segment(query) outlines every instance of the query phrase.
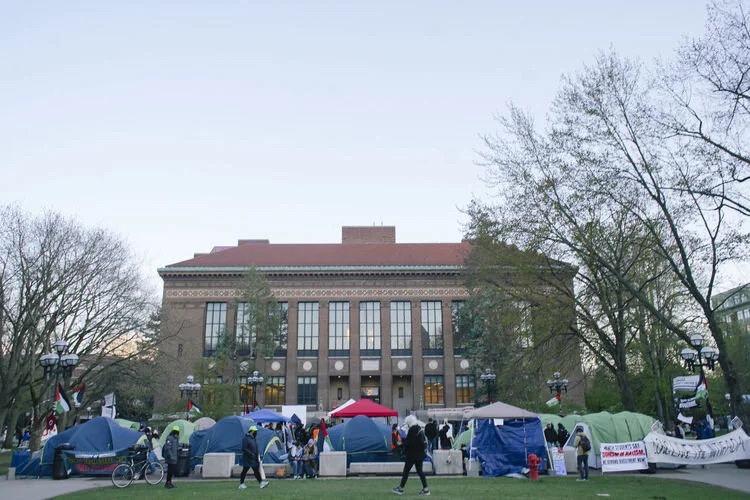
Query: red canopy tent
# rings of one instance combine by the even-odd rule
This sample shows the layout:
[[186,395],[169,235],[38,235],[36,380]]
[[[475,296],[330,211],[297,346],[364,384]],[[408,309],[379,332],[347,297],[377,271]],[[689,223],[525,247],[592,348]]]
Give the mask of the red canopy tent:
[[331,412],[330,416],[333,418],[352,418],[361,415],[369,417],[397,417],[399,413],[395,410],[379,404],[369,399],[360,399],[360,400],[337,411],[335,410]]

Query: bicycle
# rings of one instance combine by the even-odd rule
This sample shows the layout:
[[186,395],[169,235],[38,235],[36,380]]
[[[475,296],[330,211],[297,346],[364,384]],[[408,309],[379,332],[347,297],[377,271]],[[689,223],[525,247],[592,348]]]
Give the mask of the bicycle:
[[158,485],[162,480],[164,476],[164,468],[160,462],[149,458],[146,446],[139,446],[129,448],[130,453],[127,458],[127,461],[120,464],[113,470],[111,479],[114,486],[120,488],[124,488],[130,485],[137,478],[143,477],[148,484],[153,485]]

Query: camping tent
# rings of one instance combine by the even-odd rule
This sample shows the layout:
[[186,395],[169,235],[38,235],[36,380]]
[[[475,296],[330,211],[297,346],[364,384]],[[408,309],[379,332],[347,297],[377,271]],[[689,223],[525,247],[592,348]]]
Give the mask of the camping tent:
[[211,427],[217,423],[213,418],[209,417],[201,417],[194,422],[194,431],[201,430],[205,430]]
[[473,428],[469,428],[460,434],[456,437],[453,443],[453,449],[460,449],[464,445],[468,450],[471,444],[471,442],[474,436]]
[[190,436],[194,431],[195,425],[187,420],[179,419],[171,422],[166,425],[159,438],[159,442],[163,447],[169,434],[174,426],[179,427],[179,443],[184,444],[188,444],[190,441]]
[[329,419],[332,418],[332,413],[338,411],[342,410],[347,407],[356,402],[356,400],[350,398],[350,399],[340,405],[332,410],[327,415]]
[[331,418],[350,418],[358,416],[377,417],[389,417],[393,416],[398,417],[398,413],[397,411],[377,403],[369,399],[361,399],[343,408],[335,410],[330,413]]
[[46,442],[42,453],[40,475],[51,475],[51,468],[53,461],[55,449],[62,444],[70,444],[73,448],[65,454],[74,460],[73,473],[88,475],[110,474],[122,457],[128,453],[128,448],[136,443],[143,434],[120,426],[115,420],[105,417],[96,417],[84,423],[70,428],[52,437]]
[[246,417],[251,418],[257,423],[279,423],[277,422],[285,423],[291,420],[280,413],[265,409],[260,409],[248,414],[244,415]]
[[385,424],[377,422],[365,416],[357,416],[342,424],[329,428],[329,436],[332,448],[336,451],[347,451],[347,463],[356,462],[365,462],[388,461],[392,458],[390,447],[390,428]]
[[[190,437],[191,453],[193,463],[201,463],[205,453],[224,452],[235,452],[237,463],[241,457],[242,447],[242,440],[250,426],[255,424],[254,419],[238,416],[229,416],[220,420],[213,426],[206,430],[194,431]],[[280,463],[284,451],[279,439],[273,431],[258,426],[257,438],[258,447],[262,454],[262,461],[269,463]]]
[[533,452],[541,459],[540,470],[545,469],[548,458],[547,450],[544,439],[541,421],[538,415],[523,409],[500,402],[479,408],[465,410],[465,417],[475,419],[475,430],[471,446],[476,449],[476,454],[482,466],[483,474],[487,476],[498,476],[516,473],[522,473],[528,464],[528,455]]
[[132,430],[139,430],[140,426],[140,424],[126,419],[116,418],[115,421],[121,426],[125,428],[128,428]]

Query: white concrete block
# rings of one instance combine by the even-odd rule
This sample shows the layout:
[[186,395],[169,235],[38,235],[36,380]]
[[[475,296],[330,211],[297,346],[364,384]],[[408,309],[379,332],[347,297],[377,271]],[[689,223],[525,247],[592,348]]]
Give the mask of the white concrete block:
[[14,467],[9,467],[8,469],[7,476],[7,480],[15,480],[15,474],[16,468]]
[[434,450],[433,455],[433,460],[436,475],[461,475],[463,472],[463,458],[460,450]]
[[324,477],[345,477],[347,473],[347,465],[346,452],[330,451],[332,452],[324,452],[319,455],[319,476]]
[[235,453],[208,453],[203,456],[202,478],[230,478],[235,459]]

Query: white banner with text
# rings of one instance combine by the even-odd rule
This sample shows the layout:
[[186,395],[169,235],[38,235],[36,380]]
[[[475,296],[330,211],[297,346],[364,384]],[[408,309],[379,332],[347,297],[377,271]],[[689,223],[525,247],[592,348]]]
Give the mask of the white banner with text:
[[602,472],[626,471],[648,469],[648,461],[645,443],[642,441],[635,442],[613,443],[601,443],[600,447]]
[[721,436],[703,440],[689,440],[676,438],[651,432],[644,439],[647,449],[649,462],[695,465],[700,465],[730,462],[737,460],[750,459],[750,439],[741,428]]

